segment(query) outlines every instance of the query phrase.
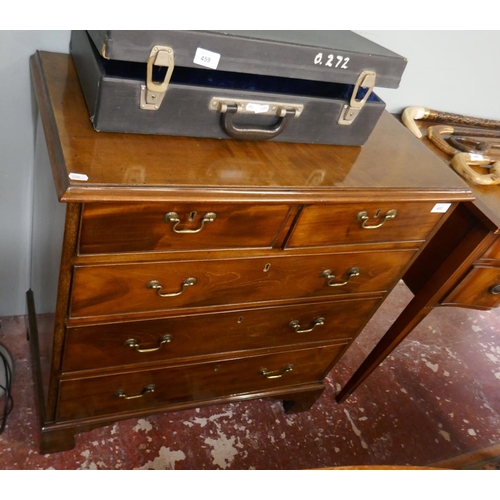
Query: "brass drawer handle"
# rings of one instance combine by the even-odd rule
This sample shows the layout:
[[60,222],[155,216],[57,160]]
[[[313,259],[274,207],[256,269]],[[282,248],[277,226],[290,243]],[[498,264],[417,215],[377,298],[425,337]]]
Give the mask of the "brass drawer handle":
[[325,319],[321,317],[319,317],[314,320],[311,328],[301,330],[299,321],[295,320],[291,321],[289,325],[290,327],[294,329],[295,332],[299,334],[312,332],[317,326],[321,326],[325,324]]
[[390,209],[384,216],[382,220],[379,224],[373,225],[366,225],[370,218],[367,211],[362,211],[357,214],[357,220],[362,221],[361,227],[365,229],[376,229],[381,227],[386,221],[391,220],[395,218],[397,214],[397,209]]
[[331,270],[326,270],[322,273],[321,277],[328,279],[327,285],[330,287],[338,287],[347,285],[350,281],[352,277],[356,277],[360,275],[360,269],[357,267],[353,267],[348,271],[347,275],[348,277],[346,281],[342,282],[333,282],[335,276]]
[[496,295],[500,294],[500,284],[495,284],[497,285],[492,286],[489,290],[491,294]]
[[150,384],[145,386],[139,394],[131,396],[127,396],[124,390],[119,390],[114,394],[118,397],[127,400],[135,399],[140,398],[149,393],[153,393],[155,389],[155,385],[154,384]]
[[212,222],[216,219],[217,215],[213,212],[209,212],[204,215],[201,220],[201,226],[197,229],[177,229],[178,225],[180,224],[180,220],[179,215],[175,212],[168,212],[164,217],[164,221],[168,223],[173,222],[174,223],[173,230],[175,233],[182,234],[192,234],[200,232],[204,227],[206,223]]
[[170,343],[172,339],[172,335],[165,335],[160,338],[160,341],[158,347],[146,348],[141,348],[138,340],[133,338],[127,340],[124,345],[130,347],[134,349],[140,353],[148,353],[152,352],[157,351],[161,348],[164,343]]
[[148,282],[147,288],[157,290],[157,295],[163,298],[168,297],[173,297],[181,295],[184,291],[186,287],[195,285],[197,281],[196,278],[191,277],[186,279],[182,282],[182,287],[180,291],[171,293],[161,293],[162,287],[159,281],[155,280]]
[[274,379],[281,378],[285,373],[290,372],[294,369],[292,364],[289,364],[285,366],[281,372],[270,372],[265,368],[261,369],[259,373],[267,379]]

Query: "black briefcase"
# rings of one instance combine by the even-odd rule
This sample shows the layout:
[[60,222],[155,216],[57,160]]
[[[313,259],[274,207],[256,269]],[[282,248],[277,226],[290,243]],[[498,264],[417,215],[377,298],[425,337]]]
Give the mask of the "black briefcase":
[[406,65],[406,59],[350,31],[72,31],[70,47],[94,128],[98,131],[234,139],[362,146],[370,135],[385,107],[385,103],[372,91],[376,87],[397,88]]

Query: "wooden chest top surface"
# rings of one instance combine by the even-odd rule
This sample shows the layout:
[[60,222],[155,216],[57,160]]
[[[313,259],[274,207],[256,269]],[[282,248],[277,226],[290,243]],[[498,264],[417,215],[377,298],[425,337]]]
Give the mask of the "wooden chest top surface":
[[194,200],[199,198],[226,201],[256,200],[263,201],[326,202],[359,199],[361,193],[365,199],[436,199],[443,196],[449,201],[472,200],[469,187],[452,171],[443,167],[443,163],[388,112],[384,113],[367,143],[362,147],[351,147],[271,142],[257,142],[111,133],[98,133],[93,129],[70,55],[38,51],[31,59],[31,69],[45,133],[48,141],[58,197],[63,202]]

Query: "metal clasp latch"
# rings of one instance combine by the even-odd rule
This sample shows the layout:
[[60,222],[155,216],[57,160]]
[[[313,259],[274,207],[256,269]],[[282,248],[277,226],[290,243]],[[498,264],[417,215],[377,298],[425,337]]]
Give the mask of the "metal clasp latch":
[[[374,88],[376,79],[376,73],[372,71],[363,71],[358,78],[355,84],[355,87],[351,96],[349,105],[344,105],[339,119],[337,124],[344,125],[351,125],[367,101]],[[357,95],[360,88],[367,89],[363,99],[357,99]]]
[[[146,85],[141,85],[140,105],[141,109],[150,110],[157,110],[160,106],[168,87],[174,68],[174,52],[171,47],[161,46],[155,46],[151,51],[147,64],[147,68]],[[165,77],[162,82],[157,82],[153,81],[153,66],[168,67]]]

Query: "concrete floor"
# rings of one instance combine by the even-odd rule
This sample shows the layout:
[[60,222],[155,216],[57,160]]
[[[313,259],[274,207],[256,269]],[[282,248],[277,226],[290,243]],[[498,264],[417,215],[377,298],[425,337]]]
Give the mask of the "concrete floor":
[[279,401],[259,400],[203,408],[124,421],[77,436],[75,450],[43,456],[37,453],[38,437],[29,351],[24,317],[3,317],[0,332],[0,343],[6,346],[15,358],[14,408],[0,437],[0,469],[177,469],[288,470],[360,465],[389,465],[436,466],[454,468],[480,468],[472,464],[490,460],[489,468],[497,468],[491,460],[500,453],[500,310],[485,312],[454,308],[442,308],[433,311],[395,351],[344,404],[335,403],[335,395],[412,296],[401,282],[325,381],[326,389],[317,404],[308,413],[286,416]]

